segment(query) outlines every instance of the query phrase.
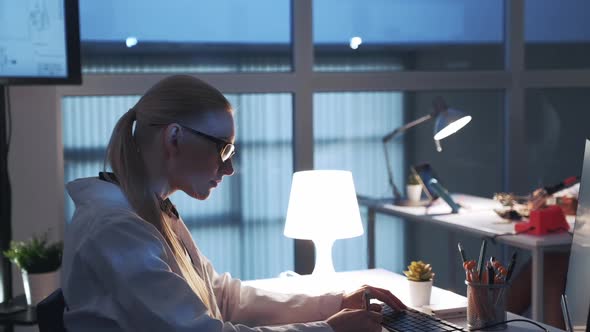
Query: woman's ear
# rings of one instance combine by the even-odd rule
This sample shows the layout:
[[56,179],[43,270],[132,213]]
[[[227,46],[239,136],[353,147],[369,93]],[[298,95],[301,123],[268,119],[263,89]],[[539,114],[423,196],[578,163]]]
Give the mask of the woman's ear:
[[166,126],[163,135],[163,141],[165,149],[168,154],[175,154],[178,152],[180,139],[181,141],[183,137],[183,131],[180,125],[176,124],[177,123],[173,123]]

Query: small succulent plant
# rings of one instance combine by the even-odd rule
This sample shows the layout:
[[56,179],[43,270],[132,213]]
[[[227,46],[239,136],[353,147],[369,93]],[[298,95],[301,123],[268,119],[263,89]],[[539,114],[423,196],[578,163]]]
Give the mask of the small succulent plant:
[[408,265],[408,270],[403,272],[409,280],[414,281],[427,281],[432,280],[435,274],[432,272],[432,268],[430,264],[427,264],[422,261],[412,261],[410,265]]
[[407,180],[407,185],[419,185],[420,183],[419,179],[417,175],[413,173],[410,173]]

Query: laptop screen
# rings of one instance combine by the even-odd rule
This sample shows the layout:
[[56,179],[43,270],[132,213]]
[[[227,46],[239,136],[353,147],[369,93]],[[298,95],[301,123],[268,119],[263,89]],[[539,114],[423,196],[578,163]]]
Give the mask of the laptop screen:
[[587,286],[590,279],[590,140],[586,140],[585,150],[579,194],[579,198],[576,218],[567,275],[566,293],[568,300],[569,308],[573,326],[575,331],[586,331],[586,327],[590,305],[590,287]]

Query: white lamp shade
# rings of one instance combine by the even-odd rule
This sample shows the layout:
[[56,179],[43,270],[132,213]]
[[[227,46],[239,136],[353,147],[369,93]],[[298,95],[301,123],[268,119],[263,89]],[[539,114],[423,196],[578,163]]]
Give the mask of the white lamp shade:
[[355,189],[351,172],[335,170],[315,170],[311,171],[294,172],[284,232],[285,236],[292,238],[313,240],[328,239],[341,239],[359,236],[363,234],[363,228]]
[[467,115],[461,111],[453,109],[447,109],[446,111],[442,112],[437,116],[434,128],[434,140],[441,140],[453,134],[462,128],[470,122],[472,118],[471,116]]

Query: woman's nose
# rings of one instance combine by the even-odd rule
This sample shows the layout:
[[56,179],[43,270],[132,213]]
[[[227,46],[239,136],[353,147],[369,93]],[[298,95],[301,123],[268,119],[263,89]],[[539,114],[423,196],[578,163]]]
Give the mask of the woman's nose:
[[230,176],[234,174],[233,162],[231,158],[223,162],[223,163],[221,168],[224,175],[226,175]]

